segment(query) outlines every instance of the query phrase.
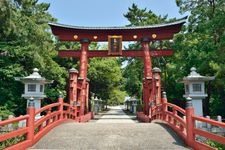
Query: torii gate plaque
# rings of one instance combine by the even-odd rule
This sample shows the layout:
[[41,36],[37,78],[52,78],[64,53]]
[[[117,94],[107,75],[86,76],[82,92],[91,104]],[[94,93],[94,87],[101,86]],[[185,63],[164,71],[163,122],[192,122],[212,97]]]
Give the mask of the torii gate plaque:
[[117,55],[122,55],[122,36],[110,36],[109,34],[108,39],[108,55],[114,55],[119,56]]
[[[151,91],[152,67],[152,57],[170,56],[174,53],[171,49],[151,50],[149,45],[151,41],[164,40],[168,40],[173,38],[174,34],[179,32],[182,26],[185,22],[186,18],[171,23],[148,26],[126,27],[88,27],[72,26],[53,23],[49,23],[50,26],[54,35],[57,36],[60,41],[75,41],[81,43],[81,50],[59,50],[59,57],[71,57],[80,58],[79,78],[82,85],[81,93],[78,98],[78,100],[81,104],[81,115],[85,114],[86,106],[85,102],[87,98],[86,94],[88,89],[86,82],[87,82],[87,72],[88,60],[89,58],[98,57],[142,57],[144,62],[144,68],[143,91],[144,114],[149,115],[149,105],[154,96]],[[109,50],[103,50],[99,51],[95,50],[89,51],[88,48],[90,42],[98,42],[101,41],[109,41]],[[122,41],[140,41],[142,48],[139,50],[122,50]]]

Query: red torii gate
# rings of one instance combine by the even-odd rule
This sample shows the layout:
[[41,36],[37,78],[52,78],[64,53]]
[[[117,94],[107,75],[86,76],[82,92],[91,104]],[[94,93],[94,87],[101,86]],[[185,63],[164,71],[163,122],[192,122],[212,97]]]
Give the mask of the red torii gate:
[[[171,23],[163,24],[148,26],[126,27],[90,27],[72,26],[54,23],[49,23],[50,26],[54,35],[57,36],[60,41],[72,41],[81,43],[81,50],[59,50],[59,57],[69,57],[80,58],[79,80],[81,87],[80,94],[76,95],[72,90],[69,94],[70,96],[70,104],[74,103],[74,100],[80,104],[80,111],[79,115],[84,115],[87,111],[86,104],[88,100],[89,85],[87,81],[87,73],[88,59],[95,57],[142,57],[144,60],[144,68],[143,91],[144,114],[149,115],[149,106],[150,102],[154,99],[155,89],[152,89],[151,83],[153,82],[152,77],[152,66],[151,57],[170,56],[174,53],[171,49],[151,50],[149,45],[151,41],[164,40],[168,40],[173,38],[174,34],[179,32],[182,26],[185,22],[186,18],[184,18],[177,21]],[[142,48],[139,50],[122,50],[122,41],[140,41]],[[90,42],[103,42],[108,40],[109,44],[109,50],[93,50],[89,51],[88,47],[89,47]],[[159,90],[162,85],[158,85]],[[162,93],[158,93],[159,96]]]

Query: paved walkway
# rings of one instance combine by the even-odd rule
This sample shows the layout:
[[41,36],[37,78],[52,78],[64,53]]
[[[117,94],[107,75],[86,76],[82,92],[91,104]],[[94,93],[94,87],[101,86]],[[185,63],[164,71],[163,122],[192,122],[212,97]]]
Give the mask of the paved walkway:
[[98,120],[96,121],[92,121],[90,122],[101,123],[137,123],[138,121],[136,120],[136,116],[134,115],[129,115],[125,114],[123,110],[121,110],[125,108],[122,106],[116,106],[110,107],[109,105],[109,111],[105,113],[101,114],[100,112],[100,116],[102,117],[98,117],[98,115],[95,120]]
[[57,127],[52,130],[37,143],[32,149],[57,149],[80,150],[158,150],[162,149],[167,150],[177,150],[188,149],[184,145],[182,141],[166,126],[162,124],[150,123],[136,123],[137,121],[133,120],[132,116],[127,116],[121,109],[121,107],[111,107],[111,110],[97,120],[93,121],[89,123],[65,123]]

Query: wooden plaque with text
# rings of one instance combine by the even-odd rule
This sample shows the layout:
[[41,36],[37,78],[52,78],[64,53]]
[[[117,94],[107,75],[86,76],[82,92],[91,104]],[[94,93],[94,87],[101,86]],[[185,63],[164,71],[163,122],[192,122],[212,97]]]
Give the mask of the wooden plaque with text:
[[122,36],[110,36],[112,35],[108,36],[108,55],[122,55]]

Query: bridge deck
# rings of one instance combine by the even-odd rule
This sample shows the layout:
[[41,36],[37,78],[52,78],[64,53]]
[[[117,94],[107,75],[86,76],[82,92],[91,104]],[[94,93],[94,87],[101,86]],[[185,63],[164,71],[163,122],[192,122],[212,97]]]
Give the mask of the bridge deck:
[[131,120],[133,116],[128,116],[121,111],[118,107],[114,107],[97,121],[92,121],[89,123],[65,123],[57,127],[51,131],[45,136],[35,145],[31,149],[86,149],[108,149],[128,149],[164,149],[189,149],[184,146],[182,141],[169,129],[165,125],[161,124],[151,123],[146,124],[144,123],[136,123],[137,121]]

